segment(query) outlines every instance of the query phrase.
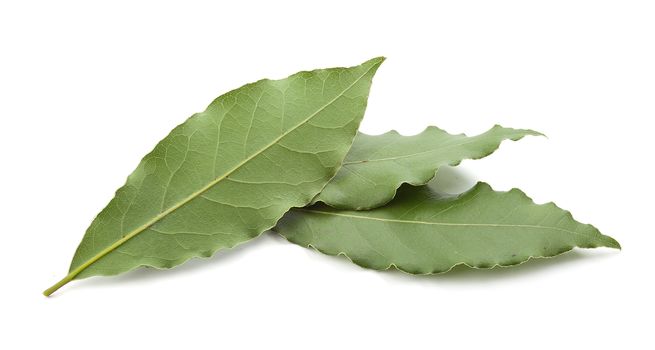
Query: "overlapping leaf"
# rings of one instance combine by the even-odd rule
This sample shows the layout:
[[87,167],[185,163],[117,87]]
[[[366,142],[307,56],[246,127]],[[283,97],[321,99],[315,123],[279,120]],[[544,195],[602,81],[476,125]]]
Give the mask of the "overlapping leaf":
[[417,187],[405,186],[400,189],[395,199],[384,207],[366,211],[338,210],[322,204],[302,209],[293,209],[278,223],[275,230],[292,242],[306,247],[311,246],[324,253],[331,255],[343,254],[360,266],[381,270],[394,266],[403,271],[415,274],[443,273],[460,264],[481,268],[516,265],[533,257],[551,257],[570,250],[575,247],[588,248],[602,247],[619,248],[619,244],[613,238],[603,235],[595,227],[575,221],[569,213],[552,204],[536,205],[523,193],[516,189],[506,192],[495,192],[486,184],[480,183],[472,189],[458,196],[452,196],[435,193],[426,186]]
[[46,291],[46,296],[72,279],[100,275],[114,275],[142,266],[171,268],[193,257],[212,255],[218,249],[229,248],[253,238],[274,225],[289,208],[305,206],[318,193],[336,172],[348,151],[364,113],[372,77],[384,59],[376,58],[356,67],[327,69],[299,73],[282,80],[263,80],[242,87],[217,98],[204,112],[196,114],[176,128],[145,157],[108,205],[92,223],[75,253],[68,276]]
[[[451,135],[435,127],[429,127],[421,134],[407,137],[391,132],[377,136],[356,134],[365,109],[372,78],[383,59],[377,58],[352,68],[338,68],[301,72],[281,80],[262,80],[242,87],[217,98],[204,112],[196,114],[176,128],[147,155],[89,227],[74,256],[68,275],[43,293],[47,296],[73,279],[99,275],[114,275],[142,266],[171,268],[193,257],[208,257],[218,250],[235,246],[257,236],[277,223],[276,230],[290,241],[333,255],[343,254],[359,265],[375,269],[387,269],[393,266],[410,273],[421,274],[444,272],[459,264],[480,268],[515,265],[534,257],[551,257],[577,247],[587,248],[602,247],[619,248],[619,243],[592,227],[575,221],[569,213],[552,204],[536,205],[521,191],[495,192],[482,182],[466,193],[456,196],[435,193],[426,186],[405,186],[396,193],[402,184],[423,185],[433,178],[440,166],[458,164],[464,159],[478,159],[493,153],[504,139],[517,140],[527,135],[541,135],[531,130],[510,129],[496,126],[479,136]],[[306,208],[299,207],[316,202],[323,202]]]
[[542,135],[536,131],[506,128],[496,125],[485,133],[471,137],[462,134],[452,135],[436,127],[429,127],[421,133],[413,136],[403,136],[394,131],[375,136],[359,133],[340,170],[317,197],[314,202],[320,201],[336,208],[361,210],[379,207],[390,201],[401,184],[423,185],[433,178],[439,167],[446,165],[456,165],[465,159],[478,159],[493,153],[503,140],[518,140],[527,135]]

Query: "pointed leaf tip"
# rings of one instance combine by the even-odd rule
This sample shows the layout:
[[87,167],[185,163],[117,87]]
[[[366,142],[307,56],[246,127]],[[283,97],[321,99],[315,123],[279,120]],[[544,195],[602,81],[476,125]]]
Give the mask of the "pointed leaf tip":
[[367,65],[380,66],[386,59],[387,58],[383,56],[379,56],[368,60],[361,64],[363,65]]

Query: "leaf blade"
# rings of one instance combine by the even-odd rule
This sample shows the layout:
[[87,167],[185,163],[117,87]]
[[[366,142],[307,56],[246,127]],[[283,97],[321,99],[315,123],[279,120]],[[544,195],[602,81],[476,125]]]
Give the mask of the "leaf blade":
[[115,275],[142,266],[169,268],[195,257],[212,255],[216,250],[232,247],[255,237],[272,226],[290,207],[307,205],[336,172],[348,150],[364,113],[372,78],[384,58],[375,58],[355,67],[326,69],[298,73],[281,80],[261,80],[224,94],[213,101],[206,110],[193,116],[176,128],[145,157],[105,209],[93,221],[76,252],[68,276],[44,292],[47,296],[70,280],[98,275]]
[[429,127],[421,133],[411,136],[403,136],[394,131],[375,136],[359,133],[340,170],[313,202],[322,202],[336,208],[345,209],[364,210],[379,207],[393,199],[396,191],[404,182],[415,186],[424,185],[433,178],[440,167],[445,165],[454,166],[466,159],[480,159],[493,153],[504,140],[518,141],[526,136],[543,136],[542,134],[531,130],[506,128],[496,125],[482,134],[470,137],[463,134],[454,135],[433,126]]
[[436,194],[426,186],[420,187],[404,186],[399,192],[397,197],[386,206],[367,211],[340,210],[323,205],[302,209],[294,209],[279,222],[275,230],[291,242],[306,247],[310,246],[328,255],[344,255],[359,266],[380,270],[385,270],[394,267],[402,271],[414,274],[429,274],[446,272],[460,264],[478,268],[487,268],[516,265],[533,258],[556,256],[577,247],[585,248],[606,247],[621,249],[619,243],[611,237],[603,235],[593,226],[582,224],[574,220],[569,212],[562,210],[552,203],[541,205],[534,204],[524,193],[516,189],[508,192],[495,192],[486,184],[480,183],[472,189],[458,196],[449,196]]

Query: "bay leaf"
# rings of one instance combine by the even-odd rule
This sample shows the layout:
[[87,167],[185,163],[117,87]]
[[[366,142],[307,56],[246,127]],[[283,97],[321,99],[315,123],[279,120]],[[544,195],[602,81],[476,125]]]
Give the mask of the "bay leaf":
[[595,227],[575,221],[569,212],[561,209],[552,203],[537,205],[520,190],[514,189],[508,192],[496,192],[487,184],[479,183],[467,192],[456,196],[436,193],[427,186],[402,186],[394,200],[382,207],[366,211],[340,210],[321,204],[306,208],[294,209],[283,217],[274,230],[292,242],[305,247],[312,247],[321,252],[330,255],[344,255],[357,265],[378,270],[384,270],[393,267],[412,274],[429,274],[445,272],[460,264],[476,268],[517,265],[531,258],[553,257],[577,247],[584,248],[603,247],[620,248],[619,243],[611,237],[601,234]]
[[540,133],[530,130],[505,128],[497,125],[482,134],[470,137],[463,134],[453,135],[432,125],[421,133],[411,136],[403,136],[394,131],[376,136],[358,133],[351,149],[338,173],[315,199],[314,202],[322,202],[337,208],[361,210],[379,207],[390,201],[394,196],[397,189],[404,183],[415,185],[424,185],[433,178],[440,167],[446,165],[455,166],[465,159],[480,159],[493,153],[500,145],[503,140],[518,140],[528,135],[538,136]]
[[71,280],[100,275],[117,275],[141,266],[172,268],[194,257],[208,257],[218,250],[232,247],[256,237],[271,227],[292,207],[301,207],[309,203],[336,173],[349,149],[364,114],[372,78],[384,58],[375,58],[355,67],[326,69],[300,72],[282,80],[262,80],[249,84],[218,97],[203,112],[195,114],[165,137],[142,161],[109,203],[92,222],[75,253],[67,276],[43,293],[49,295]]

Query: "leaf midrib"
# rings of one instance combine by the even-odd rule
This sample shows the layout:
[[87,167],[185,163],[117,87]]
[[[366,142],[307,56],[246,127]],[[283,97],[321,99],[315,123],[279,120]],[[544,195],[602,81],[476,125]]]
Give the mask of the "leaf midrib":
[[538,225],[514,224],[500,224],[478,223],[458,223],[438,222],[434,222],[415,220],[410,220],[390,219],[366,216],[347,214],[308,209],[296,208],[295,210],[311,213],[344,217],[363,220],[369,220],[385,222],[408,224],[426,225],[445,226],[474,227],[482,227],[521,228],[544,229],[548,229],[579,235],[584,237],[588,237],[590,236],[579,232],[564,229],[555,227]]
[[[458,146],[462,146],[470,144],[479,141],[474,137],[470,137],[472,138],[461,143],[456,144],[452,144],[444,147],[439,148],[435,148],[423,151],[409,154],[404,154],[396,156],[389,157],[368,159],[348,161],[343,163],[343,165],[347,165],[358,164],[368,162],[372,162],[387,161],[399,159],[410,158],[412,157],[430,153],[444,153],[444,151],[452,148]],[[483,134],[478,136],[485,135]]]
[[73,270],[63,279],[52,287],[44,292],[45,295],[53,292],[60,287],[70,281],[76,276],[91,265],[119,247],[130,239],[136,236],[150,227],[171,213],[194,199],[226,178],[251,160],[279,142],[283,138],[308,122],[321,112],[326,108],[334,103],[353,87],[373,69],[378,65],[373,64],[367,70],[344,89],[332,99],[323,105],[295,126],[282,134],[264,147],[239,163],[234,167],[221,176],[210,182],[205,186],[154,217],[142,225],[138,227],[95,255]]

